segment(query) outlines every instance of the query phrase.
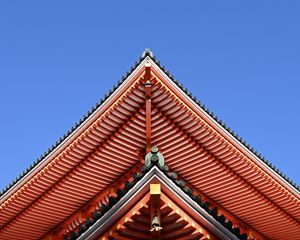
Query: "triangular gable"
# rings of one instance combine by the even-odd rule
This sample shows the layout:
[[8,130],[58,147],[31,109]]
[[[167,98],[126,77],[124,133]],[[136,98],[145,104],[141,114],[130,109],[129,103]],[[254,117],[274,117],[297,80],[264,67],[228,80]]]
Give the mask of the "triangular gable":
[[[128,183],[126,187],[116,190],[119,194],[109,200],[111,201],[101,209],[94,213],[94,217],[81,225],[80,229],[70,233],[68,239],[72,239],[76,238],[84,240],[101,239],[135,239],[140,238],[150,239],[151,235],[151,224],[150,209],[152,204],[151,199],[150,185],[159,185],[161,189],[158,194],[160,203],[157,209],[160,213],[160,225],[162,229],[158,231],[161,239],[180,239],[186,237],[189,239],[247,239],[247,235],[240,232],[239,228],[233,226],[230,221],[220,214],[216,208],[209,209],[209,203],[202,202],[200,195],[194,195],[190,189],[186,188],[183,182],[178,179],[175,173],[168,171],[168,166],[159,164],[154,160],[150,165],[141,167],[139,171],[134,174],[135,178]],[[139,225],[142,231],[132,230]],[[156,156],[155,152],[152,156]]]
[[[245,227],[250,226],[266,237],[277,239],[293,239],[294,234],[299,234],[300,208],[299,188],[283,176],[271,165],[258,155],[224,125],[165,71],[150,51],[146,51],[140,60],[109,94],[63,138],[10,186],[5,190],[0,199],[0,239],[23,239],[17,236],[21,229],[24,237],[33,238],[44,236],[59,223],[63,221],[65,227],[71,231],[89,216],[90,210],[82,212],[83,205],[89,201],[94,204],[107,189],[114,188],[117,179],[125,178],[142,162],[149,143],[159,146],[170,168],[178,172],[179,176],[186,181],[206,198],[211,200]],[[149,136],[149,116],[146,105],[149,97],[151,98],[150,137]],[[151,96],[147,96],[146,80],[150,80]],[[146,74],[147,65],[151,72],[148,79]],[[35,224],[35,229],[31,230],[31,223]]]
[[[186,238],[192,240],[206,240],[210,239],[213,240],[214,238],[211,234],[204,230],[204,228],[198,224],[191,218],[185,214],[185,211],[181,209],[162,193],[160,193],[162,199],[160,203],[160,219],[151,217],[151,200],[147,194],[146,199],[142,199],[140,203],[137,204],[138,208],[131,209],[130,211],[103,235],[100,237],[103,239],[117,240],[126,239],[136,239],[137,237],[140,239],[147,239],[158,236],[162,239],[168,240],[168,239],[172,240],[180,238]],[[158,226],[159,230],[155,230],[152,226],[151,219],[161,223],[161,227]]]

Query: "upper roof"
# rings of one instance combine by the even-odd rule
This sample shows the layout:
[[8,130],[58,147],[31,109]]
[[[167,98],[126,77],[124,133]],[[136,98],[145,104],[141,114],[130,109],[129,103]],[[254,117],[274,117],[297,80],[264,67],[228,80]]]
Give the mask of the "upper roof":
[[[145,78],[145,68],[150,66],[152,83],[151,112],[152,143],[160,148],[169,167],[195,189],[221,207],[223,211],[235,218],[236,224],[251,227],[262,234],[261,238],[286,239],[293,239],[294,234],[300,234],[299,226],[300,216],[300,199],[299,188],[283,176],[271,165],[239,138],[202,105],[177,81],[160,64],[148,49],[126,76],[94,108],[42,157],[28,169],[9,187],[5,190],[0,198],[0,239],[12,239],[35,238],[45,235],[59,223],[66,220],[70,215],[96,196],[114,186],[118,179],[139,164],[145,153],[146,99]],[[15,235],[22,231],[22,237]],[[30,228],[34,222],[35,230]]]
[[27,168],[21,173],[9,184],[5,188],[0,191],[0,197],[3,195],[29,172],[38,164],[50,154],[62,142],[73,132],[109,97],[122,83],[147,56],[151,58],[164,73],[183,91],[198,105],[225,129],[237,140],[244,146],[254,154],[262,161],[266,164],[271,168],[291,185],[299,191],[300,191],[300,186],[298,185],[278,168],[270,161],[265,158],[262,154],[257,151],[251,146],[240,136],[236,133],[225,123],[220,119],[209,109],[199,100],[186,88],[168,71],[164,65],[161,65],[160,61],[157,59],[149,49],[145,49],[138,61],[129,69],[126,73],[109,92],[105,94],[104,98],[102,98],[98,101],[94,107],[93,107],[77,122],[58,140],[45,152],[39,157]]

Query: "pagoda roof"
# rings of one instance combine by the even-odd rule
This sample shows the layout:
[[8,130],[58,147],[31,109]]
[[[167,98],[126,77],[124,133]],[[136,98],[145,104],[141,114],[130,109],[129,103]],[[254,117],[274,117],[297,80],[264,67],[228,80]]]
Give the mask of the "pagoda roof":
[[148,48],[142,54],[138,61],[126,72],[113,88],[108,91],[103,98],[100,99],[95,105],[58,140],[42,154],[10,183],[0,191],[0,197],[3,195],[16,184],[44,159],[50,154],[66,139],[78,128],[83,124],[85,120],[89,118],[111,95],[127,78],[135,69],[147,56],[151,58],[164,73],[183,91],[200,107],[233,136],[237,141],[244,146],[275,172],[291,185],[299,191],[300,191],[300,186],[291,179],[270,161],[266,158],[249,144],[231,128],[224,122],[212,111],[208,108],[195,96],[186,88],[182,85],[180,81],[175,78],[157,58]]
[[[181,178],[200,195],[214,204],[230,219],[243,230],[250,229],[247,233],[253,233],[257,239],[294,239],[295,234],[300,234],[300,198],[299,187],[283,175],[280,171],[267,161],[235,134],[170,75],[149,50],[146,50],[140,59],[113,89],[61,139],[2,192],[0,199],[0,239],[41,239],[51,239],[54,227],[60,229],[60,234],[68,234],[88,219],[90,214],[99,208],[109,192],[122,182],[141,165],[148,148],[149,138],[152,145],[158,146],[171,170],[176,171]],[[148,98],[149,93],[151,98],[150,113]],[[22,236],[17,235],[22,231]]]

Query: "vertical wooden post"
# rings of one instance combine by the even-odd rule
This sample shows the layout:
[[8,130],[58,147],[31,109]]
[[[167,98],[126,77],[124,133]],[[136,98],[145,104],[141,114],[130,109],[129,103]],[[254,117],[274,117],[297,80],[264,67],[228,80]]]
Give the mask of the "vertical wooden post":
[[[151,227],[151,240],[160,240],[161,238],[160,230],[161,228],[161,223],[160,204],[160,197],[161,191],[160,184],[150,184],[150,204],[151,204],[150,208],[151,224],[150,229]],[[159,230],[155,230],[153,225],[153,221],[154,217],[157,217],[160,229]]]
[[144,78],[146,81],[145,85],[146,91],[146,153],[149,153],[151,150],[151,86],[152,88],[150,79],[151,77],[151,66],[149,62],[148,61],[145,65],[145,78]]

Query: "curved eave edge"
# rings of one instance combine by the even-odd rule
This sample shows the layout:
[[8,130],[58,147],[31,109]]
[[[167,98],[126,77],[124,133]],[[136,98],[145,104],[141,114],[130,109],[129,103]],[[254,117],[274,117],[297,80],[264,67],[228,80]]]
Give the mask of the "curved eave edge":
[[265,164],[281,177],[289,184],[293,187],[299,192],[300,191],[300,187],[280,170],[263,156],[252,147],[242,138],[237,134],[221,120],[211,111],[203,104],[186,88],[177,80],[170,73],[160,62],[153,54],[149,49],[146,49],[140,58],[121,79],[117,83],[113,88],[106,93],[104,97],[100,99],[94,107],[93,107],[76,123],[54,144],[45,152],[38,158],[27,168],[15,179],[3,189],[0,193],[0,199],[11,188],[15,185],[48,156],[65,140],[77,129],[83,124],[85,120],[91,116],[118,88],[129,76],[147,56],[151,58],[164,73],[191,99],[212,118],[226,130],[230,134],[257,157]]

